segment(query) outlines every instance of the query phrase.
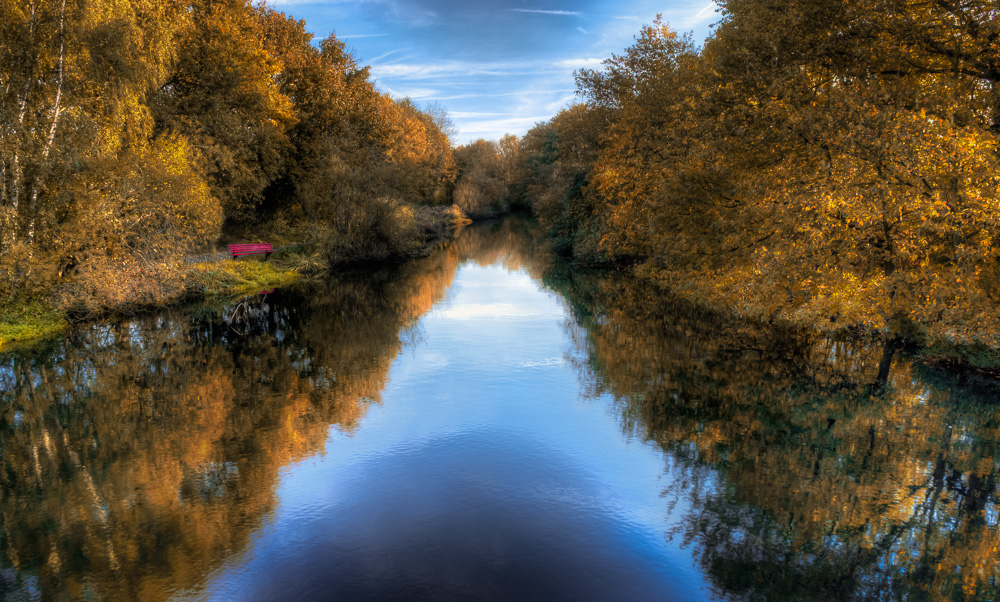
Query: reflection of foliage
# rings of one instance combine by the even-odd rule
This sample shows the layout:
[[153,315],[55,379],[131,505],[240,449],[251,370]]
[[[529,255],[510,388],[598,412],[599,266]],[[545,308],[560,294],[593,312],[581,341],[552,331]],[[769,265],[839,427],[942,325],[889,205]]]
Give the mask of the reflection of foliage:
[[544,242],[524,219],[475,227],[426,258],[375,273],[345,273],[335,280],[205,308],[191,315],[165,314],[112,325],[93,326],[73,333],[67,344],[29,354],[0,356],[0,554],[0,595],[18,596],[34,587],[48,599],[167,599],[173,592],[198,587],[203,577],[227,555],[239,551],[275,503],[274,484],[282,466],[323,449],[331,424],[349,434],[358,428],[369,403],[379,403],[390,367],[405,341],[413,341],[417,319],[443,297],[460,262],[471,260],[487,264],[500,260],[511,269],[544,264]]
[[729,594],[769,600],[830,599],[913,599],[990,598],[1000,574],[996,565],[1000,534],[997,530],[1000,415],[987,401],[996,392],[940,382],[940,376],[894,357],[884,387],[878,383],[885,356],[881,347],[809,339],[712,316],[683,302],[664,298],[655,289],[608,275],[573,272],[550,276],[548,282],[567,295],[588,336],[580,341],[592,358],[582,370],[594,393],[613,393],[625,429],[657,442],[679,461],[716,469],[724,485],[694,487],[692,493],[693,509],[681,532],[717,585]]
[[579,271],[553,258],[533,221],[516,218],[474,226],[424,259],[379,272],[340,274],[339,280],[248,299],[238,334],[230,326],[233,304],[186,316],[171,314],[74,333],[70,346],[0,359],[0,486],[0,547],[11,592],[37,584],[52,599],[116,597],[157,601],[178,588],[195,588],[220,559],[239,550],[274,505],[273,489],[280,467],[322,449],[331,423],[349,433],[359,428],[368,403],[378,403],[392,361],[406,341],[419,341],[416,320],[443,297],[458,266],[467,261],[525,271],[564,297],[576,321],[569,334],[591,361],[580,365],[586,387],[595,395],[612,394],[627,432],[659,444],[684,473],[684,490],[667,493],[688,500],[689,511],[675,535],[689,544],[721,595],[762,600],[908,599],[923,600],[997,597],[999,412],[983,402],[996,392],[954,382],[873,346],[822,340],[719,317],[614,273]]

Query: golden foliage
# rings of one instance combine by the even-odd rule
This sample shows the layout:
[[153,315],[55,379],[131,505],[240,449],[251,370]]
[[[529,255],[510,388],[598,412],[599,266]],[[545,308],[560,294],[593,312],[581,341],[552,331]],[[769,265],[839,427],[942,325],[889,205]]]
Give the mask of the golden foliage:
[[996,237],[1000,230],[1000,153],[998,149],[1000,54],[987,40],[996,35],[996,8],[981,0],[952,3],[885,3],[867,0],[776,3],[770,0],[721,1],[722,23],[701,50],[659,21],[643,28],[632,47],[606,61],[603,70],[579,72],[578,87],[589,103],[573,109],[591,133],[574,159],[565,149],[567,111],[525,136],[525,178],[537,212],[560,245],[582,258],[644,263],[642,271],[691,298],[756,318],[783,320],[824,330],[868,330],[925,343],[993,347],[1000,345]]
[[45,296],[63,307],[88,312],[102,308],[163,302],[183,290],[178,259],[187,253],[215,245],[222,226],[250,228],[279,220],[300,233],[321,232],[332,259],[378,259],[409,255],[424,242],[413,217],[413,205],[448,205],[455,171],[450,144],[440,125],[447,120],[377,91],[367,73],[333,35],[314,46],[303,22],[247,0],[152,2],[148,0],[105,0],[95,3],[72,0],[16,0],[0,3],[0,296]]

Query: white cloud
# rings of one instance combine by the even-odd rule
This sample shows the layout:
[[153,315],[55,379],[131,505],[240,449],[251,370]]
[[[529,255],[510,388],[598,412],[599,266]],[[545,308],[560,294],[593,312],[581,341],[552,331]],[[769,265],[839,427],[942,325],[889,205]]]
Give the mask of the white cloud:
[[[540,90],[533,89],[515,92],[497,93],[468,93],[422,98],[425,100],[442,101],[447,100],[461,100],[481,98],[509,97],[514,96],[518,97],[547,95],[570,92],[575,92],[575,89],[569,88],[564,89]],[[390,94],[396,95],[395,92],[386,88]]]
[[340,40],[353,39],[365,38],[382,37],[386,37],[392,34],[386,33],[377,33],[375,34],[359,34],[339,35],[335,36]]
[[696,11],[692,9],[686,12],[678,11],[672,14],[664,15],[669,17],[668,22],[676,28],[681,30],[696,27],[704,24],[713,19],[717,14],[718,6],[716,2],[712,1]]
[[589,35],[589,32],[582,27],[577,27],[577,30],[586,35]]
[[374,62],[382,59],[391,55],[410,50],[409,48],[399,49],[390,51],[364,62],[370,65],[370,64]]
[[546,115],[474,121],[462,120],[455,120],[460,129],[462,138],[469,141],[479,138],[498,139],[507,133],[522,135],[538,123],[549,120],[552,115]]
[[387,90],[392,95],[396,97],[407,97],[416,100],[426,100],[438,94],[438,90],[430,88],[402,88],[399,92],[392,90]]
[[512,114],[508,113],[475,112],[462,111],[449,112],[449,116],[455,119],[462,119],[480,117],[486,117],[509,116]]
[[566,59],[555,62],[554,64],[560,67],[570,69],[593,68],[600,67],[605,59],[588,57],[589,58],[582,58]]
[[572,94],[566,95],[555,100],[549,103],[544,107],[547,112],[556,113],[576,99],[576,92]]
[[700,20],[705,18],[713,14],[717,8],[717,4],[713,1],[706,6],[694,16],[694,20]]
[[374,75],[379,76],[417,79],[430,77],[451,76],[486,75],[500,76],[513,74],[511,69],[519,70],[523,73],[528,73],[529,64],[523,63],[499,64],[489,64],[454,62],[440,62],[442,63],[406,64],[399,63],[384,65],[372,65],[372,71]]
[[540,14],[553,15],[582,17],[582,13],[577,11],[552,10],[530,9],[507,9],[508,11],[513,12]]
[[592,58],[580,58],[578,59],[566,59],[547,63],[542,61],[519,61],[484,63],[469,61],[447,61],[431,63],[395,63],[379,65],[372,65],[372,73],[377,77],[385,77],[407,79],[421,79],[434,78],[457,79],[456,83],[470,76],[499,76],[536,75],[548,72],[553,73],[587,67],[599,66],[604,59]]

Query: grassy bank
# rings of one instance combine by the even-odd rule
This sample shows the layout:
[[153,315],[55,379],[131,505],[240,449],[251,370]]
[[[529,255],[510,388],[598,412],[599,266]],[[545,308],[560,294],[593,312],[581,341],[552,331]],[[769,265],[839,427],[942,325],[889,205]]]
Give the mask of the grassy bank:
[[[346,256],[353,261],[338,261],[338,254],[330,253],[328,240],[302,232],[278,231],[240,232],[238,240],[270,241],[277,248],[269,261],[261,261],[259,257],[241,259],[147,266],[142,269],[120,269],[94,273],[80,273],[43,294],[28,297],[16,295],[0,303],[0,351],[19,345],[28,345],[59,334],[72,323],[118,315],[132,315],[165,307],[234,298],[290,284],[304,275],[320,277],[331,270],[349,263],[378,263],[403,261],[426,255],[437,245],[454,237],[469,220],[453,207],[419,207],[407,213],[406,229],[380,253],[370,253],[366,247],[379,237],[362,237]],[[295,238],[315,241],[303,244],[286,244]]]
[[67,308],[60,307],[60,297],[57,293],[46,299],[29,299],[15,296],[0,305],[0,351],[19,345],[27,345],[59,334],[73,322],[116,315],[129,315],[167,306],[205,301],[211,299],[235,297],[289,284],[299,277],[298,272],[279,262],[266,262],[250,259],[193,264],[186,272],[181,272],[181,281],[164,287],[173,292],[168,296],[162,296],[154,303],[131,300],[127,302],[107,300],[99,306],[82,313],[71,305]]
[[299,277],[298,272],[279,262],[266,262],[251,260],[227,260],[219,262],[197,263],[188,271],[186,288],[190,300],[201,300],[211,298],[245,295],[276,287],[288,285]]
[[4,350],[15,344],[44,339],[59,333],[68,325],[66,314],[46,303],[36,299],[23,299],[16,298],[5,301],[0,307],[0,350]]

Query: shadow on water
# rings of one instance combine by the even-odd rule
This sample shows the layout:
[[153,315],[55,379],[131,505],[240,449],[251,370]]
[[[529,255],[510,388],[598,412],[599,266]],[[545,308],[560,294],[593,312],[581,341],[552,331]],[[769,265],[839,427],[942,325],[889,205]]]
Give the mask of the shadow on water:
[[519,218],[477,226],[425,259],[372,274],[342,274],[326,282],[259,295],[232,305],[159,315],[79,329],[54,348],[0,357],[0,600],[165,600],[178,592],[196,589],[213,569],[249,546],[252,535],[275,509],[278,474],[285,466],[322,451],[332,428],[356,433],[372,405],[380,403],[391,365],[404,346],[420,339],[418,320],[446,295],[459,265],[467,261],[522,270],[563,297],[574,316],[566,332],[587,359],[575,368],[590,396],[611,398],[625,436],[653,442],[691,477],[680,490],[663,492],[691,503],[681,525],[664,535],[689,545],[696,565],[709,577],[718,597],[770,600],[906,599],[995,599],[998,595],[1000,417],[994,389],[968,386],[877,348],[775,332],[709,315],[619,275],[575,270],[553,258],[533,221]]

